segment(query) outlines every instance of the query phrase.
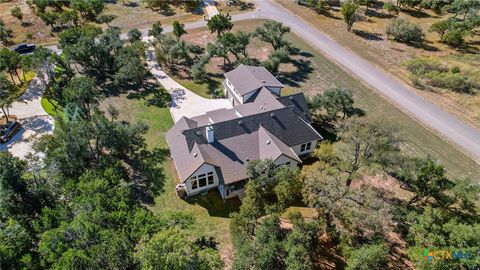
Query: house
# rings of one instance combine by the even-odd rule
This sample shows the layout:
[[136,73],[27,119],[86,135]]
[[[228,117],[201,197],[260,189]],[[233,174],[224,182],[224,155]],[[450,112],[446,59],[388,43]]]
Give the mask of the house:
[[229,99],[233,106],[234,106],[251,102],[252,97],[259,93],[264,88],[269,90],[277,96],[281,96],[281,91],[284,86],[269,72],[264,67],[250,66],[242,64],[233,70],[224,74],[225,78],[226,78],[223,83],[224,89],[224,93],[227,99]]
[[[237,90],[238,96],[234,96],[234,108],[214,110],[191,118],[183,117],[167,132],[166,137],[182,188],[188,197],[217,187],[223,199],[242,195],[245,184],[248,179],[246,169],[249,161],[260,159],[271,159],[278,165],[296,166],[315,149],[322,137],[311,125],[312,119],[307,107],[305,97],[301,93],[288,96],[280,96],[282,85],[269,72],[262,68],[242,65],[236,69],[226,74],[226,83],[229,88],[224,90],[230,94]],[[243,76],[244,80],[236,76]]]

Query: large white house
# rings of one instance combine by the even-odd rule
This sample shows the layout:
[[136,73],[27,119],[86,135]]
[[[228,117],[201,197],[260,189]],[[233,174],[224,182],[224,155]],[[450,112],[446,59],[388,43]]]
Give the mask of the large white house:
[[322,137],[311,125],[312,119],[307,107],[305,98],[301,93],[288,96],[281,96],[282,84],[264,68],[241,65],[236,69],[226,74],[224,83],[226,96],[232,101],[234,108],[216,110],[191,118],[183,117],[168,131],[166,137],[181,185],[188,197],[217,187],[223,199],[231,198],[242,194],[247,179],[246,168],[249,161],[260,159],[271,159],[278,165],[296,166],[315,149]]

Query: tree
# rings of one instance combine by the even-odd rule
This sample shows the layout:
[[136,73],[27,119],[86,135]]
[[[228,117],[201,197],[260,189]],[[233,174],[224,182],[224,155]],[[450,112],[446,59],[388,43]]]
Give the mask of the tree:
[[74,10],[78,11],[82,16],[85,19],[92,22],[96,21],[97,16],[101,14],[105,6],[103,1],[101,0],[71,0],[69,6]]
[[286,47],[290,47],[290,42],[283,36],[290,31],[290,27],[284,25],[280,22],[272,21],[266,21],[262,26],[257,28],[255,32],[255,36],[259,38],[259,39],[272,45],[272,46],[275,51],[281,48]]
[[478,1],[474,0],[454,0],[450,5],[446,6],[446,9],[450,12],[455,14],[454,18],[455,18],[460,15],[463,15],[463,19],[464,19],[470,14],[475,14],[475,11],[478,11],[480,8],[480,4]]
[[20,66],[22,70],[23,75],[23,79],[26,84],[27,81],[26,77],[26,73],[27,73],[32,70],[33,66],[33,56],[30,54],[26,54],[28,55],[22,55],[20,61]]
[[152,27],[149,31],[148,29],[148,36],[151,36],[158,40],[160,40],[163,36],[164,35],[163,32],[164,30],[162,26],[160,21],[156,21],[158,22],[153,23]]
[[399,8],[391,2],[390,1],[386,1],[383,5],[383,9],[384,9],[391,15],[398,15],[399,13]]
[[231,17],[228,13],[225,15],[221,13],[219,13],[211,18],[208,22],[207,25],[209,29],[212,33],[215,32],[217,33],[217,37],[219,37],[226,31],[232,30],[233,24],[231,21]]
[[141,264],[141,269],[163,269],[167,270],[194,269],[221,269],[223,264],[218,253],[210,248],[206,248],[202,250],[189,240],[185,234],[177,229],[168,229],[155,234],[146,244],[142,246],[137,255]]
[[97,17],[97,23],[101,24],[105,23],[108,27],[110,27],[110,23],[117,18],[117,16],[112,14],[102,14]]
[[1,18],[0,21],[0,42],[1,40],[4,44],[4,45],[9,41],[7,40],[11,37],[12,31],[12,29],[6,26],[3,20]]
[[327,116],[331,119],[335,119],[338,113],[340,112],[344,115],[342,115],[343,120],[348,114],[352,112],[354,100],[351,92],[347,90],[336,88],[338,89],[331,89],[324,92],[326,93],[316,95],[309,104],[313,112],[320,110],[325,109],[327,113]]
[[14,7],[12,7],[10,11],[11,11],[11,15],[20,21],[22,21],[23,18],[23,14],[20,8],[21,7],[16,6]]
[[116,57],[115,62],[116,68],[117,66],[117,71],[114,76],[116,84],[123,84],[128,82],[132,82],[138,85],[141,85],[145,76],[148,73],[138,53],[135,49],[131,47],[121,49]]
[[128,38],[130,43],[133,43],[137,41],[140,41],[142,37],[142,34],[138,29],[134,28],[130,30],[129,30],[127,34]]
[[29,259],[29,250],[31,247],[32,240],[29,233],[25,227],[17,221],[13,219],[8,219],[5,223],[0,219],[0,258],[3,258],[0,262],[0,266],[3,269],[19,269],[24,267],[29,268],[27,263]]
[[13,102],[14,100],[17,89],[14,84],[9,81],[3,74],[0,74],[0,107],[5,117],[7,122],[9,121],[9,114],[8,109]]
[[187,33],[185,29],[184,30],[185,25],[178,22],[179,21],[174,21],[173,24],[173,33],[175,36],[178,42],[181,36]]
[[384,229],[391,219],[389,206],[381,198],[374,189],[362,184],[361,188],[352,189],[347,186],[347,182],[348,178],[338,171],[337,169],[321,163],[317,163],[302,172],[303,178],[303,188],[302,193],[304,198],[304,202],[311,207],[315,208],[321,221],[325,224],[327,234],[331,237],[334,242],[341,240],[345,244],[349,246],[354,246],[363,240],[377,238],[384,234]]
[[39,16],[42,21],[48,26],[49,26],[53,29],[57,21],[59,16],[58,13],[48,11],[40,13],[39,12]]
[[439,204],[446,205],[451,203],[451,199],[446,193],[446,191],[452,189],[454,187],[454,183],[447,178],[445,168],[440,164],[436,162],[429,157],[422,159],[412,159],[402,163],[399,169],[396,173],[397,177],[402,184],[402,187],[414,193],[414,197],[408,202],[411,204],[421,201],[426,201],[433,199]]
[[288,47],[284,47],[272,52],[269,56],[269,57],[263,64],[264,67],[272,73],[277,74],[278,74],[280,64],[284,63],[288,63],[291,60],[289,51]]
[[357,249],[352,252],[347,261],[347,270],[368,270],[366,269],[379,270],[384,269],[388,261],[388,257],[389,249],[383,242],[379,244],[364,245]]
[[18,158],[14,157],[9,152],[0,152],[0,217],[20,218],[24,218],[27,213],[28,215],[27,198],[27,188],[23,176],[26,170],[26,163]]
[[399,42],[410,43],[421,43],[423,39],[424,35],[422,28],[419,25],[412,23],[405,18],[399,17],[390,21],[386,28],[385,33],[389,36],[393,36],[394,40]]
[[9,73],[13,83],[15,83],[13,76],[14,72],[15,73],[20,83],[21,79],[17,71],[18,68],[19,70],[20,64],[20,54],[7,48],[4,48],[0,50],[0,69],[6,70]]
[[339,135],[340,140],[337,144],[336,151],[340,156],[340,170],[347,173],[346,184],[349,187],[357,171],[362,167],[376,164],[384,168],[389,168],[396,160],[399,149],[399,141],[394,130],[390,127],[375,123],[376,124],[369,123],[364,120],[355,118],[350,118],[343,126]]
[[445,33],[451,29],[453,25],[453,21],[451,20],[443,20],[432,24],[429,29],[430,32],[434,32],[438,33],[441,39],[442,39]]
[[82,113],[86,118],[90,118],[93,107],[98,104],[99,92],[96,88],[94,80],[90,78],[86,77],[77,77],[72,79],[62,93],[66,104],[71,104],[76,106],[81,109]]
[[441,41],[446,44],[453,47],[458,47],[464,44],[465,42],[464,38],[469,32],[465,30],[461,29],[454,29],[447,32],[441,37]]
[[354,23],[357,19],[357,12],[358,6],[355,2],[351,0],[347,0],[347,1],[343,3],[341,11],[343,18],[343,19],[347,25],[347,31],[351,31],[351,29]]

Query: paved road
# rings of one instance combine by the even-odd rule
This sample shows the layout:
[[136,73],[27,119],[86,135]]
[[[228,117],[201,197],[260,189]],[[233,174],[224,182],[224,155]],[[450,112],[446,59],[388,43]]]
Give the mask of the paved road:
[[[254,0],[257,9],[255,11],[236,14],[231,17],[233,21],[252,19],[269,19],[279,21],[291,27],[292,32],[298,35],[308,42],[314,47],[322,51],[329,57],[360,78],[379,92],[391,100],[411,115],[436,131],[445,139],[454,143],[459,146],[478,161],[480,161],[480,132],[446,112],[434,104],[417,95],[406,87],[403,83],[387,74],[387,73],[360,57],[353,52],[343,47],[298,17],[274,3],[272,0]],[[199,21],[184,25],[186,29],[192,29],[206,26],[207,21]],[[164,26],[165,32],[172,32],[172,26]],[[149,29],[142,30],[145,41]],[[122,34],[122,39],[126,39],[126,35]]]
[[280,21],[290,26],[292,31],[334,60],[349,70],[384,95],[392,100],[403,109],[428,126],[434,129],[445,138],[463,148],[465,152],[469,153],[478,161],[480,161],[480,132],[436,106],[432,103],[417,95],[406,87],[403,83],[395,79],[388,74],[349,50],[343,47],[298,17],[274,3],[273,1],[259,0],[255,3],[259,10],[258,17]]

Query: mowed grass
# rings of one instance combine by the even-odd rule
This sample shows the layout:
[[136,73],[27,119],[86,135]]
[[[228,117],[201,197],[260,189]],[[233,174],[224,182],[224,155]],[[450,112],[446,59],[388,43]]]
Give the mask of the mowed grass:
[[218,78],[209,78],[207,82],[201,83],[196,83],[192,80],[180,79],[177,80],[181,85],[198,95],[199,95],[205,98],[212,98],[212,96],[207,92],[209,91],[213,91],[218,89],[222,90],[222,80]]
[[[58,105],[57,101],[53,100],[50,100],[45,97],[42,97],[41,101],[41,105],[45,112],[51,116],[54,117],[58,115],[62,112],[61,108],[59,108]],[[56,105],[57,107],[55,107]]]

